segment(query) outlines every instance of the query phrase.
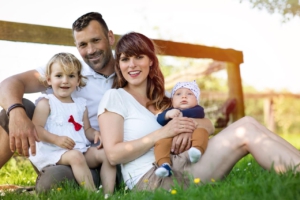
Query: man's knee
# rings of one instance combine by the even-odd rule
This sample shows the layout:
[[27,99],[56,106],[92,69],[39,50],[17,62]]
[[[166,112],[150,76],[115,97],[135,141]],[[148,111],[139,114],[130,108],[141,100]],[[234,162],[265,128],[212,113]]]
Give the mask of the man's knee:
[[27,116],[30,118],[28,119],[32,119],[35,108],[35,104],[29,100],[24,98],[23,97],[22,102],[25,107]]
[[[34,102],[33,104],[30,100],[23,98],[22,100],[22,104],[24,105],[26,112],[27,116],[31,119],[32,119],[35,107]],[[9,121],[9,120],[5,110],[3,108],[0,113],[0,126],[7,132],[5,133],[9,133],[9,127],[8,129]]]
[[3,108],[0,113],[0,126],[3,128],[6,133],[9,133],[8,126],[9,121],[7,115],[6,116],[6,112]]
[[[49,166],[42,169],[37,178],[35,188],[37,193],[50,191],[52,187],[64,181],[75,181],[75,183],[77,183],[71,168],[70,166],[61,165],[58,165],[54,166]],[[91,169],[92,176],[96,187],[99,187],[100,183],[99,172],[99,170],[95,169]]]

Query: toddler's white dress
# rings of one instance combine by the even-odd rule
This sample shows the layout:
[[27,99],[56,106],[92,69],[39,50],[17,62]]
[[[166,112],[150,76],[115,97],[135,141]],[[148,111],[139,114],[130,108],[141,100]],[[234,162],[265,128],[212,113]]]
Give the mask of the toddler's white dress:
[[[86,152],[89,147],[88,145],[89,143],[85,135],[83,125],[83,115],[86,108],[86,100],[83,98],[72,98],[75,103],[63,103],[59,100],[52,94],[47,95],[42,95],[42,97],[49,99],[50,109],[50,113],[47,120],[44,128],[49,132],[61,136],[67,136],[74,140],[76,144],[74,148],[75,149],[81,152]],[[64,149],[53,144],[48,143],[40,141],[42,142],[36,142],[36,155],[32,157],[31,152],[29,159],[35,166],[39,171],[43,168],[49,165],[55,165],[59,161],[61,157],[68,149]],[[76,132],[74,124],[69,121],[71,114],[75,121],[82,126],[80,130]]]

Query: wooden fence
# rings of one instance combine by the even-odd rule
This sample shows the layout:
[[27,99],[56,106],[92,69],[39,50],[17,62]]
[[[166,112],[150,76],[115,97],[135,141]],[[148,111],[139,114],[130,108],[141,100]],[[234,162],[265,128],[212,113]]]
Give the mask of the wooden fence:
[[[161,49],[161,55],[184,57],[191,58],[209,58],[218,61],[222,61],[227,63],[226,67],[228,78],[228,84],[229,90],[228,97],[233,98],[237,100],[237,105],[235,110],[232,114],[232,119],[234,121],[244,116],[244,104],[242,86],[240,71],[240,66],[243,62],[243,52],[232,49],[225,49],[214,47],[169,41],[153,39],[153,40]],[[31,24],[19,23],[4,21],[0,21],[0,40],[35,43],[70,46],[74,46],[74,42],[71,29],[62,28],[46,26]],[[120,37],[120,35],[115,35],[117,41]]]

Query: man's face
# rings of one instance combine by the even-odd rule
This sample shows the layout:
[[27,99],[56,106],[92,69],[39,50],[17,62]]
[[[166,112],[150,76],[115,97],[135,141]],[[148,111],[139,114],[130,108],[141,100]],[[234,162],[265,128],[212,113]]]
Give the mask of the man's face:
[[95,71],[101,73],[105,72],[108,66],[107,66],[110,61],[113,57],[111,47],[114,41],[111,38],[111,34],[114,35],[110,31],[107,35],[101,25],[96,20],[92,20],[87,27],[80,31],[74,31],[74,37],[76,46],[80,54],[85,62]]

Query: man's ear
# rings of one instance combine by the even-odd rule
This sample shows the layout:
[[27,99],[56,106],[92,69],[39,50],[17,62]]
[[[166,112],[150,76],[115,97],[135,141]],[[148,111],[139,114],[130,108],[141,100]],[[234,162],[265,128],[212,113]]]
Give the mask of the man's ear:
[[108,31],[108,37],[109,43],[112,47],[114,45],[115,41],[115,37],[112,31],[110,31],[112,30]]

